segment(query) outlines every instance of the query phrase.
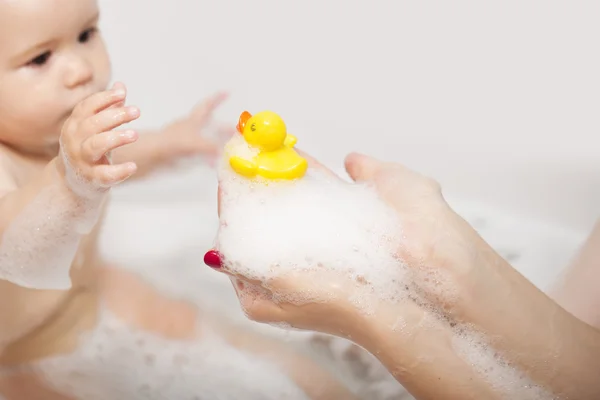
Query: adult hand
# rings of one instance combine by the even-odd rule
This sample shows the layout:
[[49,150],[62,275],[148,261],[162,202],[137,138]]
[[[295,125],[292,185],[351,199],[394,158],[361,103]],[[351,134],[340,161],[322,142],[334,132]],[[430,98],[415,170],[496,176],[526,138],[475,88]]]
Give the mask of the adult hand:
[[[345,161],[346,170],[355,183],[343,184],[363,184],[373,186],[385,202],[395,210],[402,224],[403,237],[398,239],[396,257],[403,261],[405,265],[421,273],[415,273],[414,278],[422,281],[426,298],[435,299],[442,290],[433,282],[428,282],[428,270],[435,269],[436,275],[444,277],[445,285],[455,288],[464,273],[461,269],[473,264],[460,262],[473,254],[465,240],[470,228],[449,207],[442,196],[440,186],[434,181],[397,164],[382,162],[364,155],[350,154]],[[205,262],[216,270],[230,275],[242,307],[249,318],[256,321],[271,323],[284,323],[296,328],[314,330],[344,336],[349,334],[352,318],[347,318],[356,312],[356,307],[347,300],[361,283],[350,279],[343,274],[325,268],[316,272],[304,272],[298,271],[264,281],[258,281],[240,275],[227,266],[227,254],[221,254],[216,250],[210,250],[205,257]],[[312,293],[318,298],[328,297],[330,301],[294,303],[282,299],[294,298],[303,293]],[[342,182],[334,173],[306,155],[312,168],[318,170]],[[220,193],[228,189],[220,186]],[[219,210],[223,207],[220,200]]]
[[[355,182],[374,186],[380,196],[396,213],[402,227],[402,236],[394,239],[398,266],[408,271],[409,275],[393,284],[406,288],[408,296],[399,301],[382,300],[376,290],[369,292],[367,300],[376,300],[375,309],[366,315],[350,298],[360,290],[360,282],[327,266],[315,272],[295,272],[260,281],[241,275],[238,266],[229,264],[226,254],[210,251],[205,256],[206,263],[232,277],[241,304],[249,318],[261,322],[284,323],[293,327],[327,333],[347,338],[360,345],[378,358],[403,386],[417,398],[599,398],[600,388],[595,371],[600,367],[599,331],[578,320],[556,304],[509,265],[461,218],[451,210],[443,198],[438,184],[397,164],[385,163],[354,153],[346,159],[346,170]],[[328,301],[294,303],[286,300],[307,293]]]

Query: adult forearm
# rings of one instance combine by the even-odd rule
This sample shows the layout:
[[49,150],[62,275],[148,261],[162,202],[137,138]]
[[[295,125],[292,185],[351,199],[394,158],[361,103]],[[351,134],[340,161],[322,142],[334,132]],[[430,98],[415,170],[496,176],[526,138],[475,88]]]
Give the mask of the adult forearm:
[[464,273],[453,281],[460,282],[458,295],[446,302],[434,303],[431,297],[423,303],[406,301],[402,303],[382,305],[374,316],[359,317],[362,331],[351,332],[359,343],[379,358],[404,386],[420,399],[568,398],[587,399],[600,398],[600,381],[597,377],[600,370],[600,332],[573,317],[511,267],[473,231],[464,240],[474,245],[472,265],[460,268]]
[[593,399],[600,398],[600,381],[597,377],[600,370],[600,332],[570,314],[520,274],[487,245],[481,238],[476,238],[480,251],[479,264],[473,267],[473,277],[469,286],[465,291],[467,295],[459,307],[464,312],[462,317],[485,335],[491,344],[503,357],[525,373],[533,380],[557,395],[570,398],[585,399]]
[[461,357],[455,346],[456,336],[435,315],[412,304],[406,304],[393,307],[380,308],[374,316],[364,316],[357,319],[356,328],[351,331],[350,338],[377,357],[396,379],[418,400],[439,400],[488,399],[493,400],[503,398],[476,371],[465,358]]

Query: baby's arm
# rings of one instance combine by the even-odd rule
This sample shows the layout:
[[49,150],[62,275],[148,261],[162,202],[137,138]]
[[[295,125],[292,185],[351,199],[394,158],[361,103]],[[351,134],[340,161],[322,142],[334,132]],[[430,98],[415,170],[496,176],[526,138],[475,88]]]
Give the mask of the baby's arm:
[[67,230],[78,219],[84,219],[78,214],[83,210],[78,205],[78,198],[66,188],[56,168],[54,160],[46,166],[41,174],[33,181],[18,189],[7,170],[0,170],[0,301],[3,305],[0,309],[0,354],[5,346],[33,329],[55,309],[58,297],[47,290],[23,290],[23,287],[36,288],[61,289],[68,288],[70,284],[69,274],[71,262],[81,235]]
[[70,288],[69,270],[81,237],[92,224],[97,205],[90,199],[86,200],[72,192],[59,172],[56,159],[48,164],[36,179],[18,189],[6,178],[2,183],[2,190],[5,194],[0,199],[0,278],[24,287],[40,289],[66,289]]
[[137,171],[135,175],[135,179],[142,178],[155,171],[172,163],[176,157],[169,144],[166,135],[159,131],[149,131],[142,133],[136,143],[119,149],[114,152],[113,157],[114,162],[119,163],[127,160],[131,160],[135,162],[137,166]]
[[35,179],[17,189],[12,181],[5,178],[1,190],[5,193],[0,199],[0,279],[28,288],[65,290],[70,287],[70,267],[83,235],[89,233],[96,221],[98,211],[108,188],[128,178],[135,170],[135,164],[110,165],[105,154],[113,149],[135,141],[136,137],[128,132],[118,132],[113,129],[138,117],[139,111],[126,107],[110,107],[125,98],[125,89],[119,88],[93,95],[78,105],[64,127],[61,137],[61,155],[51,161]]
[[181,158],[202,155],[215,158],[219,151],[221,136],[226,137],[233,133],[223,128],[217,130],[217,138],[212,139],[203,134],[215,110],[223,101],[227,97],[222,92],[210,97],[192,110],[189,114],[170,123],[161,129],[144,132],[135,144],[118,149],[113,156],[113,161],[130,160],[137,164],[138,168],[135,178],[139,178],[163,167],[168,166]]
[[557,284],[550,293],[554,300],[575,316],[587,323],[599,329],[600,327],[600,219],[596,224],[592,232],[575,260],[568,268],[563,276],[559,277]]

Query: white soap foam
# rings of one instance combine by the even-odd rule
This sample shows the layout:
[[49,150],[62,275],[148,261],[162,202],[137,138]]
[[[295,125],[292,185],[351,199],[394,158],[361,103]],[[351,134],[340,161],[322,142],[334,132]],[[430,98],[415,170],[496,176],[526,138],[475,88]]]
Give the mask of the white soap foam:
[[[335,272],[349,277],[351,281],[386,298],[398,295],[395,285],[389,283],[394,279],[399,279],[405,271],[403,265],[396,256],[397,239],[401,233],[401,226],[393,211],[383,202],[372,188],[334,179],[321,171],[310,168],[302,179],[291,181],[267,181],[259,179],[249,180],[234,173],[229,166],[226,158],[221,168],[219,176],[222,189],[221,208],[221,222],[217,246],[230,270],[261,281],[302,270]],[[248,147],[239,136],[231,140],[226,150],[226,156],[248,152]],[[303,293],[304,298],[286,299],[296,301],[317,300],[309,293]]]
[[83,235],[89,234],[97,223],[108,186],[86,179],[81,171],[74,166],[67,155],[61,151],[60,156],[65,168],[65,180],[45,188],[31,203],[24,208],[5,230],[0,242],[0,278],[27,288],[40,289],[66,290],[71,287],[70,269]]
[[[423,308],[431,319],[431,327],[421,325],[420,329],[433,329],[441,323],[456,336],[455,350],[501,395],[516,395],[531,399],[552,399],[552,394],[539,387],[516,368],[504,362],[479,334],[464,329],[444,314],[443,305],[431,304],[430,297],[453,296],[454,289],[449,278],[434,266],[407,269],[406,265],[396,255],[402,240],[401,222],[390,208],[386,206],[370,187],[343,182],[310,167],[306,176],[299,180],[271,182],[259,179],[249,180],[234,173],[225,159],[219,172],[221,187],[221,223],[216,246],[224,256],[226,268],[233,272],[264,282],[267,288],[270,280],[284,275],[299,276],[298,271],[308,272],[318,286],[318,274],[333,271],[357,283],[352,300],[359,309],[369,311],[371,303],[381,299],[413,302]],[[226,156],[247,151],[247,147],[239,137],[232,139],[226,149]],[[274,296],[274,301],[327,301],[307,293],[299,293],[293,299]],[[391,329],[399,334],[407,334],[404,321],[399,320]]]
[[[216,209],[217,180],[214,175],[214,170],[198,161],[189,166],[166,170],[149,179],[137,180],[120,187],[113,192],[100,236],[101,252],[110,262],[138,273],[164,293],[175,298],[183,298],[195,304],[204,312],[218,314],[236,325],[254,332],[283,342],[300,353],[311,357],[331,374],[341,380],[358,398],[368,400],[403,400],[412,398],[379,361],[363,349],[344,339],[307,331],[299,331],[282,324],[270,325],[257,323],[247,319],[243,313],[228,276],[213,271],[203,266],[201,261],[204,253],[212,244],[215,232],[219,225]],[[324,344],[321,339],[325,336],[329,340]]]
[[206,326],[201,326],[202,337],[185,340],[168,339],[136,329],[126,324],[103,308],[96,328],[81,338],[79,348],[72,353],[48,358],[29,367],[43,378],[52,389],[76,399],[95,400],[153,400],[164,399],[209,400],[277,400],[282,399],[309,400],[308,396],[276,365],[257,355],[240,351],[221,339]]
[[[189,300],[201,308],[227,317],[245,328],[286,341],[290,345],[316,358],[329,369],[342,375],[348,386],[356,387],[359,398],[373,400],[395,400],[411,398],[384,367],[368,353],[343,339],[327,336],[327,343],[323,344],[324,335],[308,332],[286,331],[264,324],[258,324],[244,318],[228,277],[203,267],[201,260],[205,250],[211,246],[215,231],[219,225],[216,215],[216,182],[213,171],[198,161],[192,165],[163,171],[149,179],[138,180],[119,187],[113,194],[101,238],[103,254],[112,262],[138,273],[168,295]],[[585,238],[585,232],[565,232],[561,227],[541,225],[535,221],[458,197],[451,199],[451,206],[470,222],[487,241],[521,272],[540,288],[545,289],[557,273],[566,265]],[[456,342],[456,351],[462,356],[479,358],[476,345],[466,340],[463,347]],[[399,318],[390,328],[401,334],[410,334],[411,330],[405,319]],[[461,349],[474,352],[468,356]]]
[[[61,136],[60,143],[60,148],[61,148],[59,156],[65,168],[65,181],[68,188],[79,196],[86,198],[93,198],[98,197],[99,194],[107,189],[101,186],[99,182],[93,182],[85,178],[83,172],[75,166],[74,166],[69,157],[63,150],[65,147],[63,144]],[[110,157],[110,154],[106,156]]]
[[488,383],[495,393],[501,394],[501,398],[531,400],[546,400],[559,399],[554,394],[536,383],[516,367],[511,365],[501,353],[497,352],[486,337],[468,325],[457,325],[454,330],[454,334],[452,338],[452,345],[457,354],[464,360]]
[[223,155],[223,159],[224,164],[228,164],[229,157],[236,156],[242,158],[246,160],[251,160],[259,154],[259,150],[255,147],[251,146],[245,141],[241,135],[235,135],[226,143]]
[[79,245],[82,235],[88,233],[97,221],[101,199],[81,199],[71,193],[63,186],[56,184],[45,189],[15,217],[5,230],[0,243],[0,278],[27,288],[65,290],[71,288],[70,268]]
[[311,350],[316,352],[315,356],[325,365],[329,365],[351,385],[360,399],[371,400],[415,400],[398,382],[394,377],[378,360],[375,356],[350,341],[338,337],[316,333],[312,333],[310,339]]
[[[82,169],[72,163],[70,158],[63,150],[65,147],[62,142],[62,136],[60,142],[60,152],[59,156],[65,168],[65,180],[66,184],[71,191],[81,197],[86,199],[95,200],[112,187],[126,180],[128,176],[122,177],[118,180],[117,170],[110,168],[110,165],[105,165],[104,172],[108,181],[97,178],[91,179],[87,177]],[[112,153],[108,151],[105,155],[111,165],[112,163]],[[88,166],[88,168],[97,168],[101,166],[97,165],[95,166]],[[134,166],[130,161],[128,167],[133,168]],[[130,172],[134,172],[132,168]]]

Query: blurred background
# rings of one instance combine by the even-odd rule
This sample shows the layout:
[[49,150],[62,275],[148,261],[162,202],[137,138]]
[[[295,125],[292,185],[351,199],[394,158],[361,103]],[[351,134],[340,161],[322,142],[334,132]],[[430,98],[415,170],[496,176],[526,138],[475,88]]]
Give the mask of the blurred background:
[[[600,201],[600,148],[598,144],[600,97],[600,47],[599,2],[587,1],[436,1],[251,0],[187,1],[100,0],[106,39],[114,61],[114,78],[128,84],[130,102],[142,108],[141,128],[156,127],[186,113],[193,105],[215,91],[228,90],[232,96],[217,114],[217,118],[234,126],[241,111],[272,110],[280,114],[299,141],[298,145],[340,172],[344,155],[355,150],[407,165],[440,181],[451,203],[508,259],[536,284],[546,288],[569,259],[598,216]],[[205,274],[207,279],[221,279],[203,267],[201,257],[216,233],[214,172],[193,160],[187,166],[117,190],[102,245],[118,263],[134,265],[168,264],[181,273]],[[188,295],[213,297],[214,285],[201,289],[191,284]],[[156,281],[166,287],[170,284],[162,277]]]

